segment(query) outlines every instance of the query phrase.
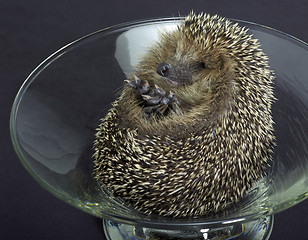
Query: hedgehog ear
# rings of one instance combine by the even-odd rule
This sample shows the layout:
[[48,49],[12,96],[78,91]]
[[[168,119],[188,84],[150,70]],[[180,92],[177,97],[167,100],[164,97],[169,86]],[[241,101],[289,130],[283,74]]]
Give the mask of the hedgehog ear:
[[234,68],[236,63],[230,59],[230,58],[223,55],[220,55],[219,60],[219,67],[221,71],[230,72],[228,71],[233,71]]
[[206,69],[207,67],[206,63],[203,61],[199,63],[201,69]]
[[207,69],[216,69],[220,67],[221,65],[221,63],[220,58],[214,55],[207,55],[204,59],[203,58],[201,62],[200,60],[200,68]]

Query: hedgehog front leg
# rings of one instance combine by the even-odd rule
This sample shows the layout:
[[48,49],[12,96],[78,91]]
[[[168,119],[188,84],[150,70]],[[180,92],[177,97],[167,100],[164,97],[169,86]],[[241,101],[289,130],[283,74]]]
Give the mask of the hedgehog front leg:
[[152,88],[147,81],[143,81],[139,78],[135,76],[135,80],[126,80],[129,86],[135,89],[136,93],[141,96],[144,101],[143,104],[144,110],[143,117],[147,118],[151,118],[153,114],[160,116],[166,116],[170,110],[174,111],[178,114],[180,114],[179,102],[176,97],[171,91],[167,92],[163,89],[156,85],[155,84],[155,88]]

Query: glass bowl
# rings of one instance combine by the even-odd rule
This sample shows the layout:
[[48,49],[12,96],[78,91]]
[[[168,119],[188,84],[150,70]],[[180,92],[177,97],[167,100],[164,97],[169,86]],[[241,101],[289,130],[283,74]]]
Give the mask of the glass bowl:
[[275,123],[275,133],[277,140],[272,166],[267,177],[259,181],[244,199],[223,212],[203,217],[175,219],[153,215],[147,215],[129,208],[99,187],[92,175],[92,147],[96,126],[118,96],[118,90],[122,87],[127,75],[131,74],[139,59],[158,38],[158,30],[172,31],[184,19],[180,18],[167,18],[133,22],[107,28],[93,33],[77,40],[58,50],[39,65],[24,82],[17,95],[12,108],[10,126],[13,145],[23,165],[42,186],[57,197],[86,212],[103,219],[107,238],[112,239],[160,239],[168,238],[174,239],[268,239],[273,223],[273,215],[307,198],[308,194],[308,79],[308,48],[307,44],[291,36],[270,28],[252,23],[236,20],[231,20],[249,28],[249,33],[260,41],[262,49],[269,57],[270,66],[275,72],[275,95],[278,99],[273,106],[273,116]]

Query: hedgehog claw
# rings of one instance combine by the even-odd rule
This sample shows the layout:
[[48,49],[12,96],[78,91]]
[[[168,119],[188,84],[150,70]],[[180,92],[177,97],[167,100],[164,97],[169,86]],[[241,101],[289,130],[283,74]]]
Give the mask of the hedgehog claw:
[[161,101],[164,105],[169,105],[169,104],[171,100],[167,97],[163,97]]
[[148,81],[145,81],[145,83],[141,88],[141,89],[140,93],[141,91],[141,95],[148,93],[151,89],[149,84]]
[[143,97],[150,106],[153,105],[158,105],[161,101],[161,97],[159,96],[151,97],[147,95],[144,95]]
[[166,92],[161,88],[156,85],[155,86],[155,93],[162,97],[166,95]]
[[134,81],[126,80],[124,80],[128,85],[134,89],[138,88],[137,87]]
[[138,78],[134,80],[136,81],[135,82],[138,88],[139,87],[142,85],[142,80]]

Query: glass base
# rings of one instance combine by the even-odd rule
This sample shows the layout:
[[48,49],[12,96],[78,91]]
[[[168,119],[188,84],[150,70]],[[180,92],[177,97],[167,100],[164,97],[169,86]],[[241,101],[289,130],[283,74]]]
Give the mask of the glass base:
[[268,240],[272,231],[274,219],[274,216],[268,216],[268,217],[249,222],[241,223],[231,222],[222,227],[216,228],[202,228],[192,225],[190,229],[182,229],[174,230],[157,229],[146,227],[117,223],[107,220],[103,220],[105,234],[108,240],[124,240],[128,239],[133,240],[181,240],[206,240],[204,239],[213,240],[233,239],[258,240]]

